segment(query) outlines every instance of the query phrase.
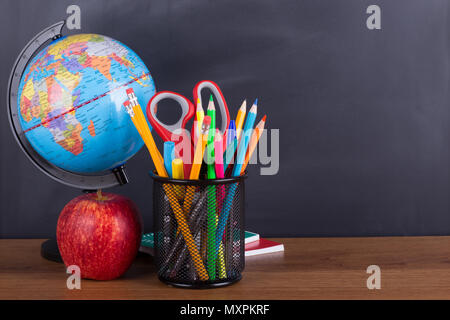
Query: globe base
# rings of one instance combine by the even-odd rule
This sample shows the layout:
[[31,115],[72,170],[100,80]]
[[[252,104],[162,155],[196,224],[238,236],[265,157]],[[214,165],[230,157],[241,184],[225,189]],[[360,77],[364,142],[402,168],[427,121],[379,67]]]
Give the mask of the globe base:
[[[63,263],[62,257],[61,257],[57,243],[56,236],[53,238],[51,238],[43,242],[41,246],[41,256],[46,259],[52,261],[56,262]],[[123,172],[123,177],[124,181],[128,182],[128,178],[123,170],[123,166],[121,166],[116,169],[118,170],[114,172],[114,173],[119,181],[120,183],[119,177],[117,177],[117,175],[121,176],[121,173],[116,173],[119,171]],[[94,193],[98,191],[96,190],[90,190],[86,189],[82,191],[84,192],[82,193]]]
[[60,263],[63,263],[58,247],[56,239],[52,238],[43,242],[41,246],[41,256],[46,259],[52,261]]

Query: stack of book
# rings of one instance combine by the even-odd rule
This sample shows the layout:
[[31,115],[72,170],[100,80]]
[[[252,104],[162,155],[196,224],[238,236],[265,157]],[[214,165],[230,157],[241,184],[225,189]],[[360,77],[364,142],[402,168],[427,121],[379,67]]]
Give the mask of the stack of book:
[[[261,238],[260,238],[259,234],[247,231],[245,231],[245,255],[246,257],[258,255],[271,253],[284,251],[284,247],[283,244],[273,241]],[[154,255],[154,240],[153,233],[147,233],[143,235],[139,251],[147,254]]]

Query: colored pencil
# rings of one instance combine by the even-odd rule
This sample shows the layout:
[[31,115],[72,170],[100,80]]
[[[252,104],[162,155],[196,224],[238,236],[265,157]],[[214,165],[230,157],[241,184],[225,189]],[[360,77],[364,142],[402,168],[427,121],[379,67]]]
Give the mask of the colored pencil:
[[260,122],[256,125],[254,129],[250,140],[248,149],[246,153],[245,160],[241,170],[241,175],[243,174],[248,164],[251,157],[254,152],[260,138],[263,132],[265,124],[266,119],[266,115],[264,115],[264,116]]
[[207,186],[207,238],[207,271],[210,279],[215,281],[216,275],[216,261],[217,253],[215,240],[216,238],[217,225],[216,206],[216,189],[214,185],[212,186]]
[[[237,140],[235,120],[231,120],[229,127],[227,131],[227,143],[226,154],[224,155],[224,159],[227,158],[226,164],[224,167],[224,177],[226,173],[226,167],[231,163],[237,148],[238,140]],[[231,258],[232,260],[234,256],[233,253],[233,239],[232,232],[228,238],[226,257],[226,261],[228,264]],[[228,220],[227,225],[232,226],[233,224],[233,216],[231,215]],[[223,204],[224,198],[222,201],[222,209],[218,212],[222,212],[223,208]],[[229,227],[228,230],[232,230]],[[220,251],[220,246],[219,249]]]
[[[174,243],[170,250],[164,263],[164,267],[169,267],[169,263],[174,260],[176,261],[172,269],[172,276],[174,275],[173,272],[177,272],[179,268],[181,263],[185,260],[187,252],[188,252],[186,247],[184,243],[182,235],[178,234]],[[201,225],[205,217],[202,213],[202,208],[206,201],[206,192],[199,196],[199,198],[193,209],[191,214],[188,219],[190,227],[195,239],[201,230]],[[181,254],[177,255],[178,251]],[[177,256],[175,259],[175,255]]]
[[227,147],[224,156],[223,164],[224,162],[224,173],[225,173],[230,163],[234,162],[233,159],[237,148],[238,142],[236,132],[235,120],[231,120],[227,131]]
[[152,133],[148,134],[149,130],[146,132],[145,128],[142,124],[138,119],[137,112],[135,112],[136,108],[132,105],[130,101],[125,101],[123,104],[131,118],[133,123],[137,129],[143,140],[148,150],[156,168],[157,172],[164,172],[167,178],[167,175],[160,152],[158,150],[151,134]]
[[[207,142],[211,119],[209,116],[205,116],[203,122],[201,135],[199,136],[195,151],[193,164],[191,170],[189,179],[194,180],[198,180],[204,155],[205,149]],[[189,215],[196,187],[194,186],[188,186],[186,192],[185,201],[184,199],[183,209],[186,215]]]
[[[215,148],[215,162],[216,176],[219,180],[224,178],[223,155],[223,139],[221,133],[217,128],[214,144]],[[219,247],[217,267],[219,278],[226,278],[225,266],[225,262],[224,247],[222,242]],[[217,211],[219,212],[222,210],[223,202],[225,198],[225,194],[226,190],[224,185],[219,185],[216,187],[217,191]]]
[[207,171],[208,179],[215,179],[214,156],[214,138],[216,130],[216,111],[212,95],[210,95],[210,98],[207,111],[207,115],[210,116],[211,120],[210,129],[208,134],[207,153]]
[[203,121],[201,134],[198,138],[194,155],[194,159],[192,167],[190,174],[190,180],[198,180],[199,178],[200,171],[204,156],[205,148],[207,144],[211,121],[211,119],[209,116],[205,116]]
[[214,142],[215,154],[215,168],[216,176],[219,180],[224,178],[224,174],[223,153],[223,145],[222,136],[219,130],[217,128],[216,130],[216,134]]
[[[204,201],[206,201],[206,193],[205,197],[199,199],[203,202],[196,205],[195,204],[192,214],[196,219],[192,221],[191,228],[193,232],[196,239],[202,230],[201,228],[204,222],[206,216],[201,214],[197,215],[196,212],[202,213],[201,209]],[[183,246],[181,250],[182,251],[176,250],[175,252],[178,253],[176,261],[173,266],[171,276],[174,276],[179,270],[186,258],[188,251],[186,246]],[[175,242],[174,246],[177,250],[180,247],[177,247]],[[181,241],[181,245],[183,245],[185,241]],[[178,238],[182,240],[182,237],[178,237]]]
[[[247,151],[249,139],[241,139],[239,144],[238,149],[235,166],[234,165],[232,176],[236,177],[240,175],[241,170],[243,163],[244,165],[245,157]],[[256,117],[257,111],[257,98],[251,108],[246,120],[243,131],[242,136],[250,137],[251,136]]]
[[[217,225],[216,206],[216,189],[215,185],[207,186],[207,233],[208,237],[207,252],[207,269],[210,280],[215,280],[216,274],[216,253],[215,238]],[[211,117],[211,126],[208,134],[207,153],[207,179],[216,179],[214,160],[214,140],[216,128],[215,127],[215,114],[216,112],[212,95],[211,94],[207,111],[207,115]]]
[[198,137],[201,133],[204,115],[204,111],[201,104],[200,98],[197,98],[196,117],[195,116],[194,131],[194,143],[197,143],[198,139]]
[[244,100],[241,106],[238,111],[236,118],[236,131],[238,141],[240,139],[241,131],[244,121],[246,113],[246,100]]
[[[223,153],[223,146],[222,135],[221,135],[219,130],[217,129],[215,140],[214,145],[215,143],[215,162],[216,176],[219,180],[224,178]],[[222,207],[223,201],[225,197],[225,187],[224,185],[221,185],[217,186],[217,204],[218,212],[222,211]]]
[[[133,88],[127,88],[126,93],[128,98],[128,102],[133,111],[137,124],[142,132],[141,136],[144,141],[144,144],[147,139],[146,145],[148,149],[148,144],[153,144],[148,140],[150,135],[151,137],[151,132],[148,124],[141,107],[138,102],[137,97],[134,92]],[[159,159],[160,164],[164,162],[161,154],[158,149],[156,155]]]

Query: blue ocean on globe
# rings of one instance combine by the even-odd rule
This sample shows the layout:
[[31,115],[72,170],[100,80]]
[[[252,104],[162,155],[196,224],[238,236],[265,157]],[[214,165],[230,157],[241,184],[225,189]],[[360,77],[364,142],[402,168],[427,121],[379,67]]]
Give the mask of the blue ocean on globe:
[[141,149],[143,142],[123,104],[127,99],[126,90],[132,87],[143,110],[155,92],[155,86],[149,71],[141,59],[129,48],[120,42],[105,36],[94,34],[78,34],[61,38],[51,43],[37,54],[29,63],[21,79],[18,94],[18,111],[21,125],[26,137],[35,150],[50,163],[65,170],[78,173],[96,173],[112,169],[124,163]]

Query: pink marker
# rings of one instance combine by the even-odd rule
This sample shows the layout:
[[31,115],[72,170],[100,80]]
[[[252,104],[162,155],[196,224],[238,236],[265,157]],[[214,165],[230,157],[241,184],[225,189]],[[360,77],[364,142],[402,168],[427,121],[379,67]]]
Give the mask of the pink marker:
[[[215,164],[216,179],[224,179],[223,151],[223,138],[221,134],[219,129],[216,129],[215,139],[214,142]],[[217,192],[216,198],[217,202],[218,212],[221,212],[226,193],[224,185],[218,185],[216,190]]]
[[215,161],[215,165],[216,177],[219,179],[223,179],[224,177],[223,153],[223,141],[222,136],[219,129],[216,129],[214,144]]

